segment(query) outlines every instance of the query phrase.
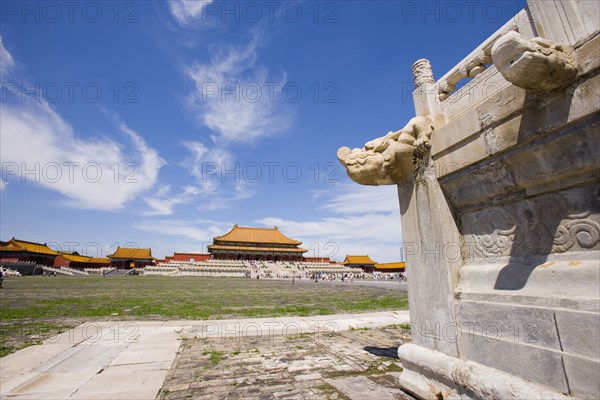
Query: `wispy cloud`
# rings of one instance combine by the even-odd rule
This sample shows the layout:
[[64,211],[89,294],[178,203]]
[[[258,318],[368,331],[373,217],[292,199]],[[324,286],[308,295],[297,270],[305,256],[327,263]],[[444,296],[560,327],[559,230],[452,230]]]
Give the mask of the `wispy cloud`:
[[0,108],[0,157],[2,161],[3,175],[8,181],[14,179],[35,184],[60,193],[66,198],[65,202],[68,206],[85,209],[112,210],[122,208],[124,204],[153,187],[164,161],[153,148],[149,147],[138,133],[129,128],[125,123],[117,119],[116,127],[127,140],[121,143],[105,138],[94,138],[84,139],[75,133],[73,128],[45,100],[27,102],[11,101],[4,102]]
[[200,194],[200,190],[196,187],[192,186],[185,186],[180,194],[174,195],[171,194],[171,188],[168,184],[161,187],[157,193],[153,196],[148,196],[143,199],[150,208],[150,211],[145,212],[145,215],[151,216],[164,215],[169,215],[173,214],[175,206],[181,204],[188,204]]
[[285,131],[291,124],[294,118],[293,112],[285,103],[280,95],[282,88],[287,82],[285,74],[273,77],[266,68],[258,63],[257,54],[261,37],[255,34],[250,42],[245,46],[234,46],[215,51],[209,62],[193,66],[187,71],[197,88],[190,98],[192,107],[201,123],[216,133],[212,137],[214,143],[219,146],[233,142],[252,143],[259,139]]
[[[331,210],[337,205],[336,210],[330,215],[314,219],[303,220],[275,217],[266,217],[254,221],[255,225],[269,227],[277,226],[285,234],[296,239],[303,241],[302,247],[307,249],[306,257],[328,257],[341,260],[347,255],[367,254],[379,262],[390,262],[400,260],[403,240],[396,189],[393,185],[373,188],[355,185],[342,185],[334,195],[330,192],[322,194],[323,198],[328,195],[329,199],[319,199],[324,202],[322,210]],[[197,241],[206,244],[212,243],[212,238],[222,235],[229,230],[235,221],[193,220],[156,220],[140,221],[134,224],[135,228],[154,234],[180,237]],[[362,212],[359,208],[339,206],[341,201],[359,199],[360,204],[367,204],[368,200],[382,207],[366,207]]]
[[219,168],[223,165],[228,165],[232,163],[232,154],[224,148],[218,147],[208,147],[202,143],[197,141],[187,141],[182,143],[189,155],[182,161],[181,165],[188,169],[191,175],[193,176],[203,185],[208,183],[208,176],[214,175],[210,173],[215,167]]
[[168,4],[172,15],[181,26],[185,27],[189,26],[201,16],[204,8],[214,2],[211,0],[169,0]]
[[[330,197],[321,208],[332,212],[336,214],[354,214],[377,213],[393,213],[398,212],[399,207],[397,190],[395,186],[383,187],[379,186],[365,186],[352,184],[341,184],[336,186],[335,191],[324,193]],[[324,195],[319,193],[318,196]]]
[[188,220],[168,219],[166,220],[148,220],[138,221],[133,224],[133,227],[142,231],[158,235],[175,236],[193,240],[205,244],[211,244],[214,237],[222,235],[231,229],[232,223],[226,222],[221,222],[209,220]]
[[212,56],[208,62],[197,64],[187,69],[187,73],[194,83],[195,89],[188,99],[190,108],[199,122],[212,131],[211,142],[190,141],[183,143],[189,154],[181,163],[196,179],[196,183],[207,197],[203,207],[211,210],[228,208],[254,194],[253,186],[247,182],[229,178],[224,181],[221,171],[235,167],[233,152],[237,144],[253,144],[260,140],[286,131],[292,124],[294,117],[293,112],[278,95],[286,81],[284,72],[278,77],[272,76],[266,68],[258,62],[258,52],[262,38],[257,34],[253,34],[252,39],[244,46],[229,46],[215,49]]
[[183,143],[189,155],[179,164],[186,169],[196,180],[196,184],[200,189],[200,196],[202,199],[202,210],[214,211],[214,210],[230,208],[240,201],[248,198],[252,196],[254,192],[250,184],[237,177],[235,173],[231,174],[226,173],[228,169],[235,171],[235,165],[232,154],[227,150],[218,146],[212,147],[208,147],[200,142],[192,141],[188,141]]
[[360,216],[340,217],[329,217],[315,220],[301,221],[271,217],[260,219],[255,222],[265,226],[277,226],[289,236],[304,239],[304,247],[310,249],[306,256],[327,257],[342,259],[348,254],[368,254],[378,261],[398,261],[400,257],[400,248],[402,244],[402,238],[400,226],[400,218],[398,213],[383,213],[379,214],[365,214]]
[[334,215],[312,220],[294,220],[276,217],[269,217],[257,220],[256,223],[266,226],[277,226],[291,237],[300,238],[305,241],[303,247],[310,249],[306,256],[327,257],[342,259],[349,254],[368,254],[377,261],[381,262],[392,261],[398,261],[401,257],[402,235],[396,188],[391,186],[377,187],[373,188],[355,185],[341,185],[335,194],[327,193],[320,195],[325,196],[330,195],[329,199],[324,201],[322,209],[331,211]]
[[15,66],[15,62],[11,54],[7,50],[4,46],[2,39],[2,36],[0,36],[0,74],[3,75],[8,74],[10,70]]

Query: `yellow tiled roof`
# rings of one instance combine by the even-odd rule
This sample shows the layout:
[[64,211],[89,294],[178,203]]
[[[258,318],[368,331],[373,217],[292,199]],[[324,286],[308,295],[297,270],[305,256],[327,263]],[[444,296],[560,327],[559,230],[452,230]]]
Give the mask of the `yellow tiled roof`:
[[104,264],[108,264],[110,263],[110,259],[107,257],[89,257],[91,258],[87,261],[90,263]]
[[61,256],[70,261],[77,262],[93,264],[107,264],[111,263],[109,258],[99,257],[95,257],[83,256],[76,254],[61,253],[60,256]]
[[122,248],[118,247],[114,254],[108,256],[109,258],[132,259],[153,259],[151,253],[151,249],[147,248]]
[[5,242],[4,244],[0,245],[0,251],[13,252],[24,251],[26,250],[14,244],[9,241],[10,242]]
[[246,246],[237,246],[215,245],[209,245],[208,248],[210,250],[229,250],[233,252],[246,251],[274,252],[288,252],[303,253],[307,251],[307,249],[297,248],[266,247],[258,246],[254,247]]
[[60,254],[50,248],[45,244],[38,243],[19,240],[12,238],[6,245],[1,247],[0,250],[5,251],[26,251],[40,254],[57,255]]
[[70,261],[77,262],[86,262],[88,261],[90,257],[86,256],[82,256],[77,254],[61,253],[60,252],[60,256]]
[[280,244],[285,244],[300,245],[302,242],[294,240],[282,234],[277,227],[269,228],[239,227],[236,223],[230,232],[222,236],[213,238],[216,241],[238,242],[251,243]]
[[375,265],[375,268],[380,269],[403,269],[406,267],[405,262],[394,262],[390,263],[379,263]]
[[372,265],[376,264],[376,262],[370,259],[371,258],[367,255],[361,256],[357,256],[347,255],[343,263],[341,264],[355,264],[368,265]]

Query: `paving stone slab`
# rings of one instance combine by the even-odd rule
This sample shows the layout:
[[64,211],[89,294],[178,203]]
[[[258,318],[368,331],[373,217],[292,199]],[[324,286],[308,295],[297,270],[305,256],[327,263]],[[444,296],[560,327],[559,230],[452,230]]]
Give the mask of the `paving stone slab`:
[[[43,393],[43,399],[154,399],[158,394],[161,399],[213,398],[321,398],[342,399],[348,397],[324,381],[331,374],[350,374],[390,367],[396,361],[382,358],[365,351],[368,346],[395,347],[408,340],[408,334],[400,329],[383,329],[388,325],[408,322],[408,311],[330,316],[263,318],[217,321],[112,321],[87,323],[49,339],[40,345],[30,347],[0,359],[0,394],[3,399],[40,399]],[[347,330],[358,326],[369,326],[367,330]]]

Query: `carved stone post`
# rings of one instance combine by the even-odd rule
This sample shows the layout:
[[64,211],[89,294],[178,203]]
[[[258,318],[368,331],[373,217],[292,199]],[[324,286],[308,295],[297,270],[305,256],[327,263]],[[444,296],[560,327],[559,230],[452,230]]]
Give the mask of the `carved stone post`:
[[[435,164],[428,149],[421,158],[415,157],[413,161],[413,173],[398,185],[398,189],[404,242],[404,252],[407,266],[408,286],[413,345],[408,345],[407,350],[416,345],[441,352],[453,357],[458,357],[454,313],[452,301],[453,291],[456,286],[458,268],[462,262],[460,236],[450,209],[435,175]],[[413,95],[416,114],[434,116],[439,107],[431,66],[428,60],[422,59],[413,64],[413,71],[416,87]],[[423,393],[418,381],[418,374],[404,373],[400,379],[401,385],[424,398],[432,393]],[[409,363],[403,359],[403,345],[398,354],[406,370]]]
[[437,92],[435,87],[435,83],[430,62],[426,59],[420,59],[413,64],[412,68],[415,86],[413,93],[413,100],[417,117],[418,116],[425,116],[434,115],[439,112],[439,104],[437,98]]

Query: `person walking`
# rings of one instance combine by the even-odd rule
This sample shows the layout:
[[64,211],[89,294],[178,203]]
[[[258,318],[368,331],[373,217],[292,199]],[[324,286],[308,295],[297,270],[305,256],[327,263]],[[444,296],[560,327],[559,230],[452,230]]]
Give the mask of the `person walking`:
[[3,268],[0,268],[0,289],[3,288],[3,283],[5,276],[5,272]]

